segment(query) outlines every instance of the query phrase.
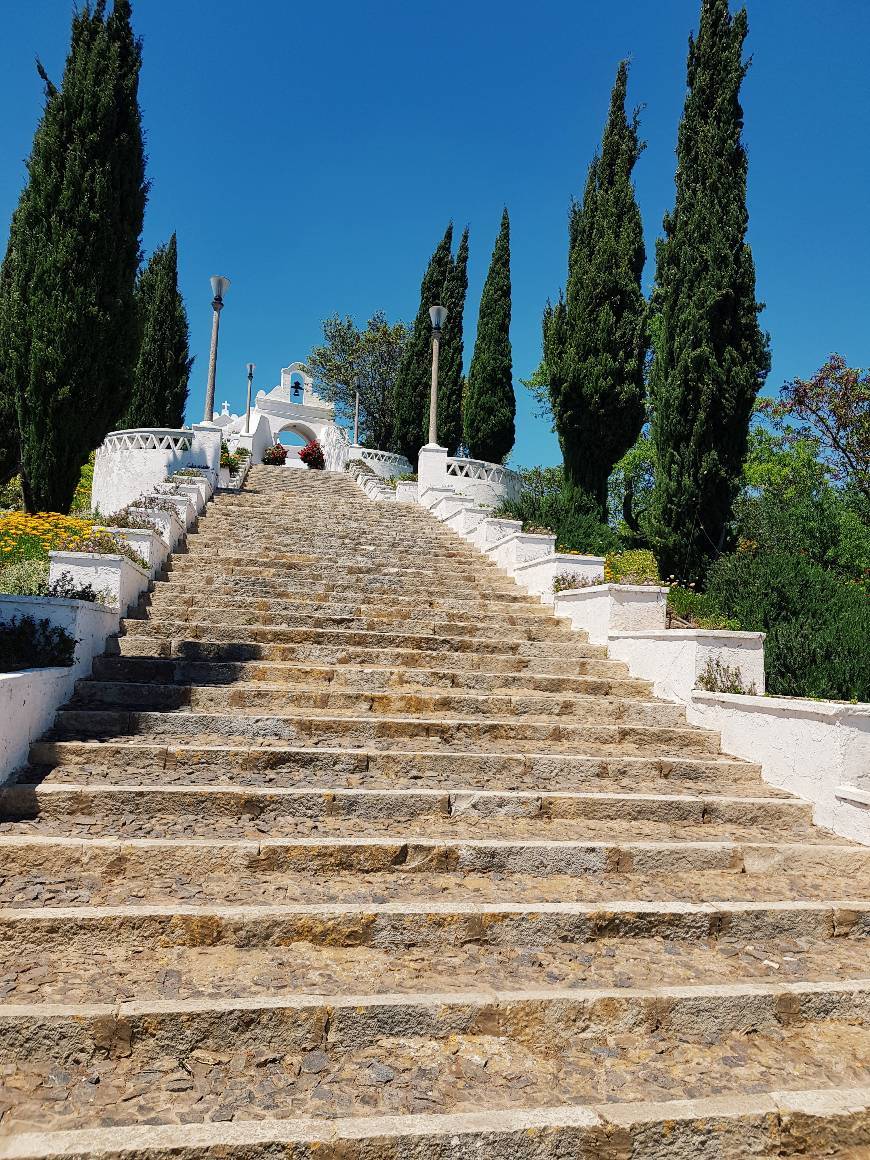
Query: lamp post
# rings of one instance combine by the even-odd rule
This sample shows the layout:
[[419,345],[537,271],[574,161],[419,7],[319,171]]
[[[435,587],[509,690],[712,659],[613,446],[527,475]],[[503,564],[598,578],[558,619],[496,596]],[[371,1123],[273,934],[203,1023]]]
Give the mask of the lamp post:
[[247,363],[247,397],[246,406],[245,429],[245,434],[250,434],[250,418],[252,391],[252,385],[255,368],[255,363]]
[[223,298],[230,285],[230,279],[219,276],[212,276],[211,281],[213,296],[212,306],[213,310],[213,320],[208,378],[206,397],[203,422],[211,424],[213,419],[216,371],[220,318],[220,313],[223,308]]
[[438,376],[438,368],[440,344],[442,328],[447,315],[447,309],[441,305],[433,305],[429,312],[432,325],[432,373],[431,384],[428,441],[429,445],[437,445]]
[[359,378],[356,378],[355,383],[355,402],[354,425],[354,433],[353,442],[354,446],[358,446],[359,412]]

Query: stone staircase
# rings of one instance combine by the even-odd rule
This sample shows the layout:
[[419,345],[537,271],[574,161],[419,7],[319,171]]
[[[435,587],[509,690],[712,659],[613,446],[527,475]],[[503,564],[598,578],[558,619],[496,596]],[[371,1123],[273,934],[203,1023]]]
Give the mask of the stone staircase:
[[649,688],[526,596],[491,564],[419,508],[370,502],[347,476],[254,467],[242,493],[220,495],[142,608],[40,742],[21,781],[0,794],[0,1157],[277,1157],[287,1160],[566,1160],[577,1158],[870,1157],[870,851],[813,828],[808,805],[764,786],[758,767],[720,754],[717,736],[686,725],[681,708],[653,700]]

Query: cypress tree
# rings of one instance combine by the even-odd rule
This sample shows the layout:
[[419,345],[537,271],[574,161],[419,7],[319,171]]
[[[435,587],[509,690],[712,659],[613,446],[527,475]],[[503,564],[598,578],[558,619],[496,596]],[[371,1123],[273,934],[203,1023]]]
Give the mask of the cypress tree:
[[140,256],[139,243],[146,197],[145,163],[138,98],[141,45],[132,32],[130,0],[116,0],[109,16],[103,0],[79,9],[73,17],[71,45],[60,88],[55,87],[39,65],[45,88],[45,105],[28,163],[28,180],[13,218],[0,284],[0,394],[15,397],[24,495],[28,510],[67,510],[77,486],[81,466],[127,406],[137,342],[134,287]]
[[184,420],[189,377],[193,361],[189,354],[189,330],[186,310],[178,288],[177,261],[177,239],[174,233],[168,243],[155,251],[139,278],[136,290],[136,302],[140,336],[139,353],[134,372],[132,393],[128,411],[121,425],[126,428],[147,427],[180,427]]
[[451,455],[455,454],[462,440],[463,348],[463,317],[468,283],[467,272],[469,232],[467,226],[462,234],[456,256],[447,277],[443,298],[448,313],[444,328],[439,359],[438,436],[439,444],[446,447]]
[[646,305],[640,286],[645,257],[641,217],[632,182],[632,171],[644,147],[638,137],[638,112],[629,121],[625,109],[628,67],[624,61],[619,64],[600,152],[596,154],[589,169],[582,203],[571,206],[569,234],[569,269],[566,298],[545,316],[545,363],[549,376],[551,401],[569,488],[584,491],[604,512],[607,501],[607,481],[614,465],[634,443],[644,422],[644,365],[647,346]]
[[741,57],[748,24],[745,9],[731,17],[727,0],[703,0],[698,36],[689,43],[687,96],[678,135],[675,209],[664,220],[665,235],[657,247],[654,360],[651,373],[652,429],[657,465],[651,516],[654,545],[662,575],[702,581],[710,560],[728,546],[729,523],[747,448],[749,424],[755,398],[770,367],[768,340],[758,322],[754,261],[745,239],[748,221],[746,202],[747,158],[741,139],[743,116],[738,93],[748,67]]
[[452,243],[453,227],[451,222],[432,256],[421,284],[420,304],[396,380],[393,447],[415,464],[420,447],[427,442],[432,357],[430,307],[435,304],[441,304],[448,275],[452,267]]
[[486,281],[482,293],[476,339],[468,377],[464,409],[464,427],[465,441],[473,457],[496,463],[501,462],[513,447],[515,436],[515,400],[512,376],[512,354],[510,338],[511,303],[510,252],[510,229],[508,212],[505,208]]

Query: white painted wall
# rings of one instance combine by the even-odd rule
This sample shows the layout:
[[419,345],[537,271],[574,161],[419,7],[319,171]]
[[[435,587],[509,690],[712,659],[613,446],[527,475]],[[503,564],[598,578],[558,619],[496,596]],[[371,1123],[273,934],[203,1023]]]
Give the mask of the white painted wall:
[[553,554],[556,539],[554,535],[531,533],[516,531],[486,546],[485,551],[498,567],[509,575],[514,575],[519,565]]
[[0,596],[0,621],[5,622],[17,617],[31,616],[36,620],[48,620],[52,625],[64,628],[77,639],[74,666],[67,668],[30,669],[16,673],[0,674],[0,784],[27,762],[30,745],[51,727],[56,710],[71,697],[77,680],[90,674],[93,658],[104,653],[107,638],[117,632],[119,619],[117,611],[93,603],[44,597]]
[[[634,585],[598,584],[588,587],[564,590],[554,595],[555,612],[558,617],[568,620],[572,628],[587,632],[591,644],[606,644],[611,632],[665,631],[668,588]],[[574,571],[569,566],[564,572]]]
[[149,575],[153,578],[161,571],[169,555],[169,547],[160,535],[155,531],[148,529],[116,528],[110,526],[105,528],[97,527],[97,531],[105,531],[127,543],[144,558],[148,566]]
[[[814,803],[813,821],[845,837],[870,845],[870,762],[870,706],[828,701],[820,702],[796,698],[756,697],[693,691],[686,706],[689,723],[721,732],[723,752],[762,763],[764,781]],[[848,883],[843,883],[842,897],[849,897]],[[866,793],[867,803],[860,800]]]
[[81,586],[89,584],[96,590],[106,590],[111,593],[112,599],[121,616],[126,616],[130,606],[137,604],[140,594],[149,586],[149,573],[126,557],[119,555],[101,555],[90,553],[51,551],[49,555],[49,582],[53,583],[64,573],[69,573],[74,584]]
[[173,504],[172,510],[141,507],[130,507],[131,514],[150,520],[156,527],[168,550],[172,552],[185,535],[186,530]]
[[[105,516],[113,514],[151,491],[154,486],[176,471],[189,466],[203,466],[212,489],[217,485],[221,443],[221,429],[212,425],[198,424],[189,431],[150,429],[110,433],[96,453],[92,495],[92,508]],[[136,443],[162,443],[166,446],[130,446]],[[182,436],[189,445],[186,449],[181,448]]]
[[517,564],[512,571],[514,579],[532,595],[536,595],[546,604],[554,604],[554,597],[552,587],[555,577],[566,572],[576,573],[591,583],[602,580],[604,572],[604,558],[562,553],[553,553],[539,558]]
[[609,632],[608,637],[609,656],[628,664],[632,674],[652,681],[654,695],[688,704],[693,690],[697,688],[697,679],[710,659],[719,659],[724,664],[741,672],[744,687],[754,684],[758,693],[763,695],[765,687],[764,660],[764,634],[718,630],[662,630],[655,631]]

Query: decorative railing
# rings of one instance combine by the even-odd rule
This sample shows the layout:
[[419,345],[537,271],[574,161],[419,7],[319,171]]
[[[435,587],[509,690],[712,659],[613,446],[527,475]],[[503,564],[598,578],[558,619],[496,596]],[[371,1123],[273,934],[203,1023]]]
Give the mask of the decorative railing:
[[135,429],[111,432],[105,437],[101,449],[118,452],[138,450],[157,450],[188,451],[191,447],[193,434],[190,430],[149,428],[151,429]]
[[361,448],[359,457],[365,462],[378,463],[397,468],[400,474],[411,474],[412,466],[408,459],[403,455],[375,449]]
[[460,457],[447,457],[447,475],[459,478],[480,480],[498,485],[510,487],[518,487],[520,481],[517,473],[501,465],[473,459]]

